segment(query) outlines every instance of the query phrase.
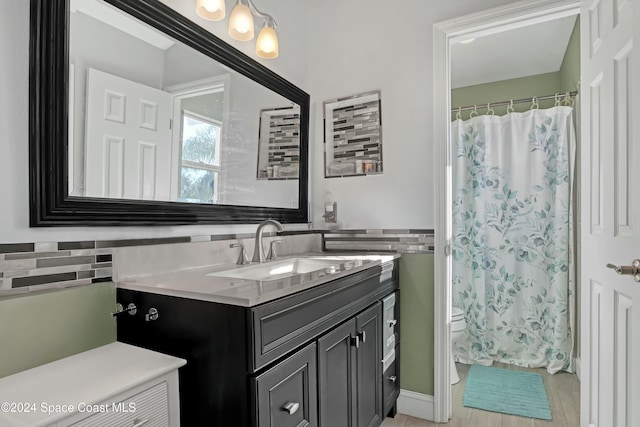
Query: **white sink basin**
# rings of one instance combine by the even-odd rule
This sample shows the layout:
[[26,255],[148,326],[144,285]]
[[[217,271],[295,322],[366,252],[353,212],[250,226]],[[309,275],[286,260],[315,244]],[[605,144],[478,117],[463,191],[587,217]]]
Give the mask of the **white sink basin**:
[[222,277],[242,279],[264,281],[277,280],[301,274],[327,269],[335,271],[336,266],[341,264],[339,260],[332,260],[301,258],[293,258],[274,261],[269,261],[262,264],[258,264],[235,268],[228,270],[207,274],[207,276]]

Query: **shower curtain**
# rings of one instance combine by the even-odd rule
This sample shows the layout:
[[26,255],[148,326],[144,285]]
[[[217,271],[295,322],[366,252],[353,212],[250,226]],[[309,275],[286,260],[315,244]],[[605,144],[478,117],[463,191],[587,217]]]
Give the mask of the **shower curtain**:
[[453,305],[464,310],[467,328],[463,337],[453,343],[454,355],[459,362],[489,365],[496,361],[527,367],[546,367],[551,374],[561,370],[572,371],[574,304],[572,194],[575,142],[572,107],[557,106],[553,108],[499,116],[477,116],[465,121],[457,120],[452,123],[453,153]]

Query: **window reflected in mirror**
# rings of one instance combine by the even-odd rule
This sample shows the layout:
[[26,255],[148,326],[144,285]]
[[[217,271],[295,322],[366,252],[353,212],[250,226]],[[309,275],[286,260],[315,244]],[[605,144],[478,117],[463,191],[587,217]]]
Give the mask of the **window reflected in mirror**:
[[222,123],[211,118],[203,116],[184,110],[181,135],[182,145],[180,160],[180,183],[178,201],[201,203],[217,203],[218,194],[217,186],[220,169],[220,140],[222,128]]

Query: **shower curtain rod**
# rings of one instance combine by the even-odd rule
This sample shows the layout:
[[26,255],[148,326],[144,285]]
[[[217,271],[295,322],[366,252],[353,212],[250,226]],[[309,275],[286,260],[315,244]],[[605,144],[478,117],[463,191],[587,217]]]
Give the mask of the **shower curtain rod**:
[[[496,102],[492,102],[485,104],[480,104],[461,107],[451,108],[451,112],[465,111],[477,109],[484,109],[492,107],[499,106],[510,105],[511,103],[516,104],[532,102],[534,101],[534,98],[538,101],[550,99],[554,99],[558,96],[564,97],[566,96],[566,92],[552,95],[548,95],[539,97],[523,98],[521,99],[511,100]],[[570,97],[575,97],[578,93],[577,91],[568,92]]]

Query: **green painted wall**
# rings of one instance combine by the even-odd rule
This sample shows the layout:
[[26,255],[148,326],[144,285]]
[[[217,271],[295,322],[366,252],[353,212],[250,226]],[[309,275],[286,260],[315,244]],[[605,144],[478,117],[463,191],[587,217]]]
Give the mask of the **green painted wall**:
[[[576,90],[580,77],[580,48],[579,44],[580,26],[579,19],[577,19],[571,35],[560,70],[556,72],[548,73],[454,89],[451,92],[451,108],[462,107],[477,104],[479,113],[485,114],[487,102],[497,102],[514,99],[530,98],[534,96],[542,96]],[[515,104],[513,109],[517,112],[525,112],[531,107],[531,103]],[[540,101],[540,108],[548,108],[554,106],[554,100]],[[493,107],[497,116],[506,114],[506,106]],[[464,120],[469,118],[469,110],[461,114]],[[456,118],[456,113],[452,111],[452,120]]]
[[430,395],[434,395],[434,318],[433,314],[434,300],[434,254],[403,254],[400,259],[400,356],[401,388],[407,390]]
[[561,88],[565,91],[573,91],[577,90],[580,80],[580,21],[578,16],[575,24],[560,71]]
[[[513,99],[519,99],[551,94],[561,92],[561,81],[559,72],[549,73],[495,82],[455,89],[451,92],[451,102],[452,108],[478,104],[479,108],[479,114],[485,114],[487,102],[498,102]],[[514,104],[514,110],[518,112],[525,112],[531,107],[530,103]],[[492,107],[497,115],[502,115],[506,113],[506,106],[501,107]],[[540,102],[540,108],[546,108],[554,105],[554,100]],[[469,111],[462,113],[463,119],[468,119]]]
[[27,295],[20,295],[0,298],[0,377],[6,376],[116,341],[116,321],[111,314],[115,309],[115,285],[111,282],[95,284]]

